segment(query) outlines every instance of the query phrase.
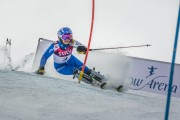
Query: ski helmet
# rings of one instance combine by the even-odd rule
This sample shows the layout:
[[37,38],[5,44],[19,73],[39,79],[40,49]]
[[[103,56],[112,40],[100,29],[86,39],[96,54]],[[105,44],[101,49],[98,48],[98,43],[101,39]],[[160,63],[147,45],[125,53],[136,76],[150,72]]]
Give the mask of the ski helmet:
[[[72,39],[72,30],[70,28],[66,27],[63,27],[58,31],[57,35],[58,33],[58,38],[61,40],[66,40],[68,37],[68,39]],[[71,35],[69,37],[64,35]]]

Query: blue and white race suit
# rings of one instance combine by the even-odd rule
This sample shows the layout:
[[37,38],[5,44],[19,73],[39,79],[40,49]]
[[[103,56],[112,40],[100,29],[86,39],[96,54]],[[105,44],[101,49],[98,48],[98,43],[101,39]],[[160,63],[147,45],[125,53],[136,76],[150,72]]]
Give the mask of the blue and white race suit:
[[[69,43],[71,44],[64,44],[59,41],[57,41],[51,44],[47,50],[45,52],[42,57],[40,62],[40,66],[45,66],[47,59],[53,54],[54,63],[54,67],[56,70],[58,72],[65,75],[72,75],[75,69],[77,69],[81,70],[83,65],[84,64],[73,55],[72,54],[73,49],[75,46],[75,48],[83,44],[81,44],[81,43],[75,40],[73,40]],[[85,67],[84,72],[86,73],[89,69],[88,67]]]

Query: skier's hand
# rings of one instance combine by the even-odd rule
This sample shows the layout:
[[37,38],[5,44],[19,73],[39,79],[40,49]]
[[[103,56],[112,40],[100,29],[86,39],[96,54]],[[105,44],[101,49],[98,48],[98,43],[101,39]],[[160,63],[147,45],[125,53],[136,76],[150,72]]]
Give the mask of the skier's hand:
[[45,73],[44,68],[45,70],[44,66],[40,66],[36,73],[42,75]]
[[86,54],[87,48],[84,46],[78,46],[77,49],[76,49],[79,54]]

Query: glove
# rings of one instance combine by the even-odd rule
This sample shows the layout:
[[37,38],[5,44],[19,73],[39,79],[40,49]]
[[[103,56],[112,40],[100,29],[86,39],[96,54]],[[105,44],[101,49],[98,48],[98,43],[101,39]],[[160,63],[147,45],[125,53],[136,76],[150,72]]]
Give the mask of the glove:
[[86,54],[87,48],[84,46],[78,46],[77,49],[76,49],[79,54]]
[[45,73],[44,68],[45,70],[44,66],[40,66],[36,73],[42,75]]

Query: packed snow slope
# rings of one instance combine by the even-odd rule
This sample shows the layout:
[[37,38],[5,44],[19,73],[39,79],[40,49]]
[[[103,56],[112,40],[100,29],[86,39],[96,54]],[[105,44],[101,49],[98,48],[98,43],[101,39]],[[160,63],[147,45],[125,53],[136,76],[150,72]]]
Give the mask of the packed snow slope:
[[[164,116],[166,97],[142,92],[133,91],[129,90],[124,93],[119,93],[115,91],[109,90],[103,90],[83,83],[79,84],[75,81],[66,80],[62,79],[45,76],[37,75],[33,73],[27,73],[18,71],[0,70],[0,120],[163,120]],[[180,100],[176,98],[172,98],[170,116],[170,120],[178,120],[180,117]]]

